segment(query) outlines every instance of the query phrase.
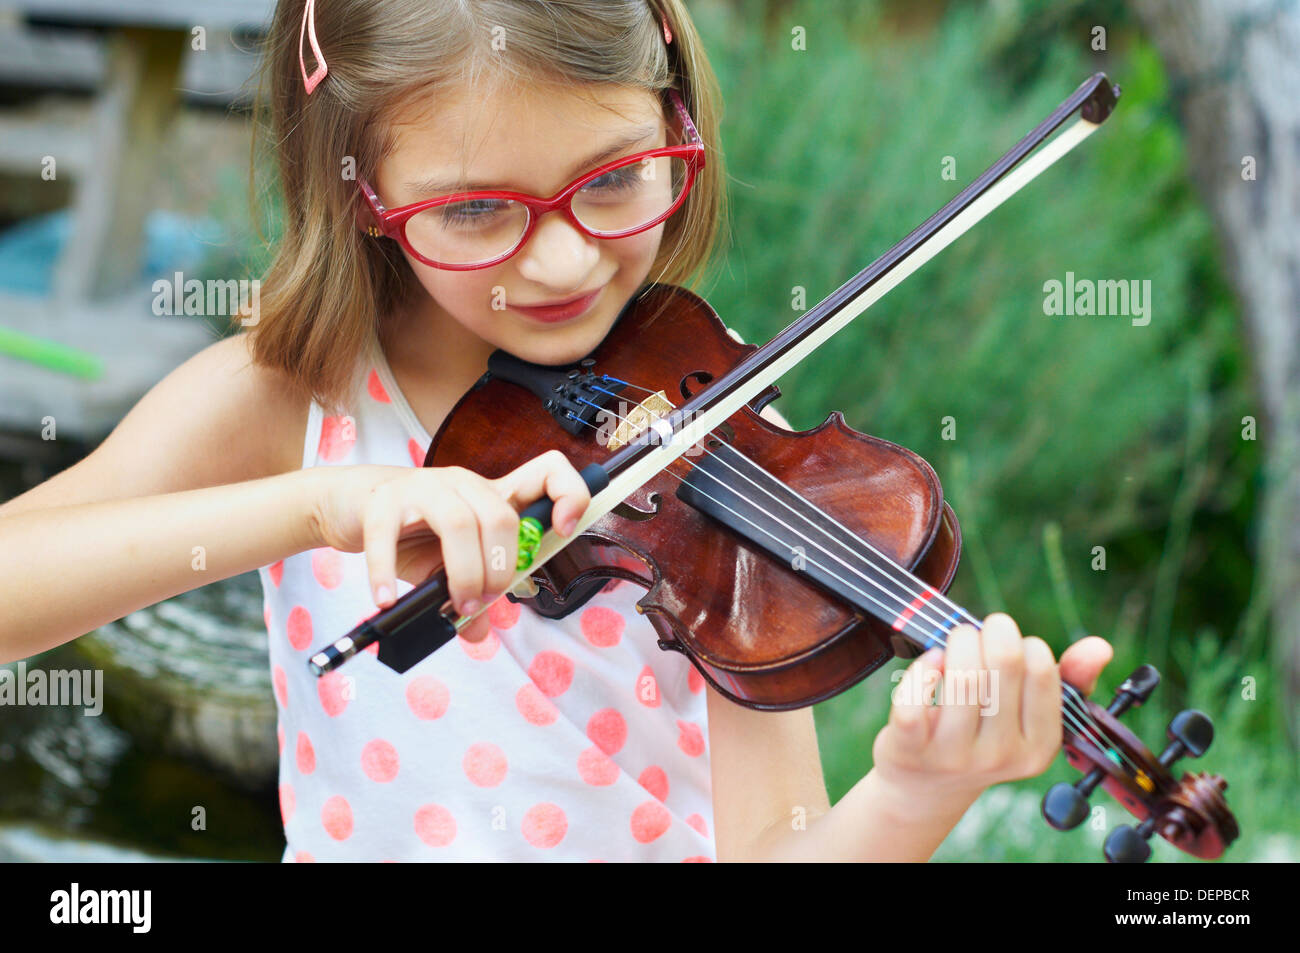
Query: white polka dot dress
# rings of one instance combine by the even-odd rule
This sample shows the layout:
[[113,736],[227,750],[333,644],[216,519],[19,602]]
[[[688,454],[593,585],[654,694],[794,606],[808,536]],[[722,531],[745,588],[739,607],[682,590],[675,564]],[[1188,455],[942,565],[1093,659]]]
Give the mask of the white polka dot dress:
[[[326,548],[301,553],[261,569],[274,696],[278,709],[280,800],[286,840],[285,861],[714,861],[705,683],[683,655],[659,650],[653,627],[633,609],[643,589],[615,583],[565,619],[549,620],[503,598],[490,608],[491,633],[477,645],[458,637],[402,675],[378,662],[376,645],[320,680],[307,670],[308,657],[378,611],[371,598],[364,556]],[[307,427],[302,466],[373,464],[420,466],[430,441],[397,386],[377,344],[364,363],[355,413],[329,417],[313,402]],[[412,587],[399,580],[399,596]]]

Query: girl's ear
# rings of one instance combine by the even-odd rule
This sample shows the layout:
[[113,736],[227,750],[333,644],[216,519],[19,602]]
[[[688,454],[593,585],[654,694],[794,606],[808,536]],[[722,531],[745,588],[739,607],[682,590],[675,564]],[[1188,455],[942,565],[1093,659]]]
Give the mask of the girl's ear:
[[357,203],[354,216],[357,227],[360,231],[373,237],[380,237],[376,219],[366,203],[362,201]]

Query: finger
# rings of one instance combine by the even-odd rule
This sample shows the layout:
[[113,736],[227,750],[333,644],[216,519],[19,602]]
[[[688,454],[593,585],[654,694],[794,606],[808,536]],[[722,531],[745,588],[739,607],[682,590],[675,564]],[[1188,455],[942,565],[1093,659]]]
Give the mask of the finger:
[[504,498],[493,489],[488,481],[475,479],[455,484],[455,492],[475,512],[480,532],[480,544],[484,559],[483,571],[484,587],[479,597],[485,605],[504,593],[515,573],[519,543],[519,515]]
[[1044,641],[1036,637],[1025,638],[1024,702],[1022,706],[1021,731],[1028,747],[1034,752],[1036,764],[1044,771],[1062,745],[1062,700],[1059,674],[1051,650]]
[[1023,639],[1015,622],[1004,613],[994,613],[985,618],[980,635],[983,669],[977,678],[969,679],[964,687],[967,693],[978,693],[976,700],[980,705],[978,726],[979,745],[990,750],[1007,751],[1021,747],[1023,736],[1021,726],[1022,688],[1025,667]]
[[1101,672],[1113,657],[1113,649],[1108,642],[1098,637],[1088,636],[1072,644],[1063,652],[1060,662],[1060,679],[1080,690],[1085,695],[1090,695],[1095,689],[1097,680]]
[[897,734],[890,741],[907,754],[913,754],[930,741],[938,711],[932,703],[941,672],[943,655],[936,647],[915,658],[905,671],[891,697],[891,706],[888,723]]
[[970,624],[962,624],[953,628],[948,636],[943,666],[943,690],[938,720],[933,737],[934,743],[950,751],[966,751],[975,744],[979,728],[978,673],[982,665],[982,658],[979,633]]
[[488,613],[484,612],[459,631],[459,636],[472,643],[480,642],[490,634],[491,625]]
[[552,525],[562,535],[568,535],[590,502],[590,493],[578,472],[559,450],[551,450],[525,463],[510,473],[494,481],[499,492],[519,509],[545,496],[553,500]]
[[439,537],[450,598],[457,611],[465,615],[472,614],[482,603],[484,571],[480,529],[474,510],[455,492],[443,492],[414,501],[411,506]]
[[366,505],[362,521],[363,545],[372,595],[376,605],[384,609],[396,601],[396,572],[395,567],[397,540],[401,521],[397,505],[390,490],[382,486],[373,491]]

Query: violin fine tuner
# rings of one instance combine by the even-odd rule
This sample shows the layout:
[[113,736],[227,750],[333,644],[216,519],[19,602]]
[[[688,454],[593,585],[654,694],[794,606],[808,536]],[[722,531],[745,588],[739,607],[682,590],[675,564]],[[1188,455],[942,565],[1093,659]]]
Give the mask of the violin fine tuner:
[[1177,714],[1167,728],[1169,743],[1157,758],[1117,720],[1125,711],[1146,701],[1159,683],[1159,673],[1150,665],[1141,665],[1121,685],[1107,710],[1077,696],[1084,719],[1065,720],[1065,750],[1070,763],[1086,773],[1076,784],[1057,783],[1044,795],[1042,814],[1051,826],[1062,831],[1077,827],[1089,814],[1088,796],[1101,784],[1141,821],[1136,826],[1118,825],[1107,837],[1102,850],[1109,863],[1142,862],[1151,857],[1149,838],[1156,832],[1180,849],[1204,858],[1217,858],[1238,835],[1238,827],[1222,796],[1228,784],[1220,775],[1186,774],[1177,782],[1170,770],[1179,757],[1203,755],[1213,741],[1213,726],[1206,714],[1190,709]]

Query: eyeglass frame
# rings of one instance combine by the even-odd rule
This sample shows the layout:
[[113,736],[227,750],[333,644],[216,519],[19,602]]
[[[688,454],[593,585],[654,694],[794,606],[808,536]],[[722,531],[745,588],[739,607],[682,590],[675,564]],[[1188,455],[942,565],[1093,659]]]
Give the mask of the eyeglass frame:
[[[610,239],[626,238],[652,228],[666,220],[681,208],[690,192],[697,174],[705,165],[705,150],[703,142],[677,91],[669,88],[669,98],[681,120],[685,143],[648,150],[612,160],[582,175],[547,200],[514,191],[491,190],[462,192],[414,203],[388,210],[365,179],[358,178],[358,187],[375,223],[366,230],[373,237],[395,238],[409,254],[428,266],[445,270],[465,271],[491,267],[509,259],[527,244],[541,216],[556,209],[562,210],[569,221],[581,232],[593,238]],[[461,264],[440,263],[426,257],[413,247],[406,235],[406,223],[417,214],[450,203],[485,199],[501,199],[514,201],[524,206],[528,214],[528,222],[518,242],[505,254],[481,263]],[[641,160],[662,156],[683,158],[687,165],[686,180],[680,194],[670,208],[649,223],[613,234],[597,234],[578,221],[570,202],[582,187],[612,170]]]

